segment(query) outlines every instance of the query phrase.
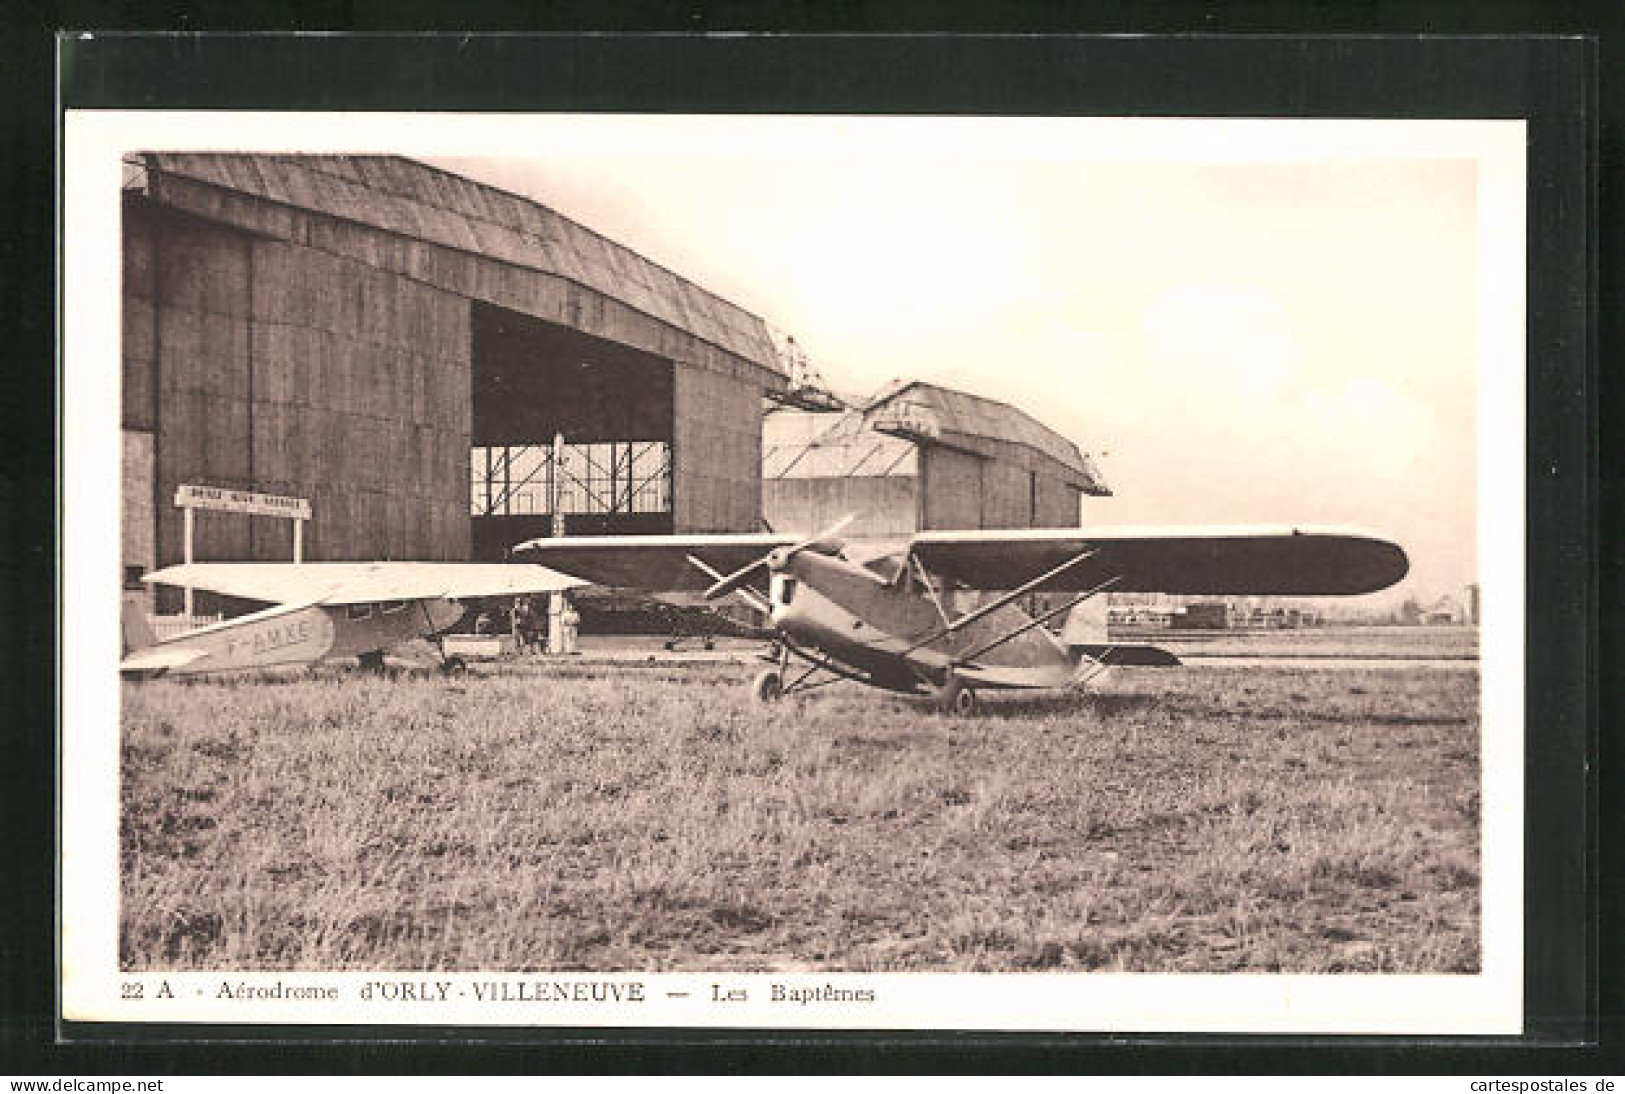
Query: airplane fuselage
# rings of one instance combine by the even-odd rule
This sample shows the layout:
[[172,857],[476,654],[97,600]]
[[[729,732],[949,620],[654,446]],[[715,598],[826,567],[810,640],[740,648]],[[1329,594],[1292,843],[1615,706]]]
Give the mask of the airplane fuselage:
[[336,606],[322,605],[280,606],[219,623],[160,642],[152,651],[182,650],[198,654],[190,660],[163,670],[173,675],[224,672],[314,663],[377,652],[446,630],[461,618],[464,608],[454,600],[436,599]]
[[913,692],[969,653],[977,656],[955,669],[968,679],[988,687],[1058,687],[1070,682],[1078,668],[1078,659],[1041,627],[1035,627],[983,652],[981,648],[1020,629],[1030,618],[1015,605],[1007,605],[954,632],[913,647],[945,628],[944,614],[923,588],[907,580],[887,582],[871,571],[840,558],[804,550],[771,571],[770,602],[772,624],[795,644],[820,650],[833,659],[868,674],[876,685]]

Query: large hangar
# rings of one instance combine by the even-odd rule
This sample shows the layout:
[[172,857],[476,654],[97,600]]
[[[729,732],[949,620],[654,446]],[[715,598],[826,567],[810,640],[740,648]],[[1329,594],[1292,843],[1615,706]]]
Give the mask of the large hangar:
[[983,529],[1078,526],[1082,517],[1082,497],[1111,494],[1094,463],[1072,442],[1014,406],[954,389],[917,381],[892,383],[861,404],[839,413],[789,409],[774,410],[765,417],[763,450],[764,516],[771,528],[788,531],[814,530],[853,514],[852,533],[902,536],[929,529]]
[[[174,496],[183,483],[310,499],[312,515],[302,539],[306,559],[499,559],[512,543],[551,532],[556,511],[570,533],[745,531],[760,527],[761,399],[789,396],[790,368],[764,320],[537,203],[426,164],[398,157],[164,153],[127,156],[124,181],[122,414],[124,465],[123,555],[127,579],[183,559],[185,534]],[[195,558],[287,560],[291,555],[292,523],[212,511],[195,522]]]

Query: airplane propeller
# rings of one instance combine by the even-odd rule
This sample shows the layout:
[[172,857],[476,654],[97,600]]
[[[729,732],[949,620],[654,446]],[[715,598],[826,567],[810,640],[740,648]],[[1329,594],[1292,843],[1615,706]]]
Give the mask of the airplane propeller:
[[836,536],[856,518],[856,514],[848,514],[816,535],[787,548],[778,549],[753,561],[723,578],[708,588],[703,595],[706,600],[713,600],[727,595],[748,583],[759,570],[783,567],[796,555],[805,550],[813,550],[819,553],[832,555],[839,552],[843,544]]

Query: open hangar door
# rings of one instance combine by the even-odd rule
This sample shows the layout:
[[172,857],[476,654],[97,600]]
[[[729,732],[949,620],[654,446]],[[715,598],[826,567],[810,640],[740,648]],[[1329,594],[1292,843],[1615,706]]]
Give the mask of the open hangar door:
[[[567,535],[652,534],[673,532],[672,446],[674,413],[674,374],[671,360],[480,301],[471,304],[471,405],[470,502],[472,550],[475,560],[500,561],[520,541],[554,534],[553,516],[562,513]],[[562,436],[562,448],[555,459],[555,441]]]

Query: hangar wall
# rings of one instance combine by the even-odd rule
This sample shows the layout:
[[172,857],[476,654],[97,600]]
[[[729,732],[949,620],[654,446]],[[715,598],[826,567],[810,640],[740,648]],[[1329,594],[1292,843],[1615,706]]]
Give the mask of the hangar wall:
[[982,527],[982,460],[970,454],[939,447],[926,447],[922,453],[920,482],[922,530],[941,529],[973,529]]
[[1079,526],[1082,495],[1110,493],[1091,460],[1072,443],[1014,406],[922,381],[893,382],[867,402],[841,413],[783,409],[769,414],[764,424],[763,487],[766,522],[781,531],[818,529],[850,513],[858,517],[851,528],[857,535],[890,536],[930,529],[975,529]]
[[[305,532],[307,559],[470,558],[473,546],[470,511],[471,385],[479,349],[470,308],[492,304],[583,338],[640,350],[670,376],[673,531],[748,531],[760,526],[760,405],[763,394],[784,391],[788,381],[761,319],[533,202],[400,157],[161,153],[126,157],[124,398],[126,427],[153,435],[156,566],[181,560],[181,518],[171,501],[178,482],[197,482],[309,497],[315,513]],[[195,557],[285,559],[292,551],[287,523],[212,511],[198,516]]]
[[761,525],[761,390],[741,384],[724,374],[698,369],[677,369],[673,393],[673,528],[680,532],[756,531]]
[[1082,493],[1077,486],[1055,477],[1018,445],[986,440],[982,443],[998,451],[996,456],[977,456],[941,446],[925,445],[922,452],[925,480],[922,529],[979,528],[1072,527],[1079,524]]
[[264,242],[253,250],[253,476],[262,491],[309,496],[322,521],[311,521],[307,545],[315,557],[445,559],[468,557],[467,466],[470,439],[468,302],[460,297],[350,261],[286,243]]
[[813,531],[852,514],[858,514],[856,526],[864,536],[906,535],[918,530],[1078,526],[1081,508],[1081,490],[1029,466],[1015,445],[1004,458],[989,458],[938,445],[920,444],[917,459],[896,473],[884,475],[806,474],[804,467],[785,477],[763,479],[764,510],[769,524],[779,531]]
[[766,415],[763,425],[763,506],[765,523],[774,531],[812,534],[850,516],[857,535],[905,536],[919,529],[918,452],[913,442],[862,428],[850,414],[780,409]]
[[[155,436],[150,488],[158,557],[177,560],[182,554],[181,521],[171,502],[177,483],[191,479],[195,468],[227,485],[242,486],[248,483],[247,447],[233,440],[247,435],[248,277],[250,238],[240,233],[226,232],[188,220],[163,218],[161,227],[150,216],[127,216],[124,279],[125,354],[124,423],[126,428],[151,430]],[[195,550],[200,559],[248,557],[248,517],[222,512],[198,522]]]
[[1073,485],[1037,474],[1035,488],[1036,493],[1034,527],[1054,527],[1071,526],[1080,522],[1082,511],[1082,493]]
[[[982,463],[981,527],[996,528],[1040,526],[1033,505],[1034,473],[1022,465],[1001,460],[987,460]],[[1066,524],[1076,527],[1078,516],[1076,509]]]
[[121,485],[121,563],[124,567],[122,600],[134,602],[144,609],[151,609],[152,590],[139,580],[140,575],[153,569],[156,564],[153,511],[153,434],[146,430],[124,429],[121,438],[121,457],[125,471]]
[[764,511],[772,530],[789,533],[813,534],[853,514],[858,518],[853,525],[865,536],[906,536],[919,529],[917,479],[913,474],[879,476],[853,476],[829,479],[789,478],[764,482]]
[[[183,557],[182,514],[172,503],[179,483],[200,482],[310,498],[318,516],[305,530],[306,558],[463,558],[468,552],[467,492],[469,335],[467,300],[321,252],[144,206],[126,207],[124,302],[125,349],[124,426],[154,434],[151,513],[156,521],[156,562],[169,563]],[[292,556],[288,522],[230,513],[199,513],[194,536],[195,558],[285,560]]]

